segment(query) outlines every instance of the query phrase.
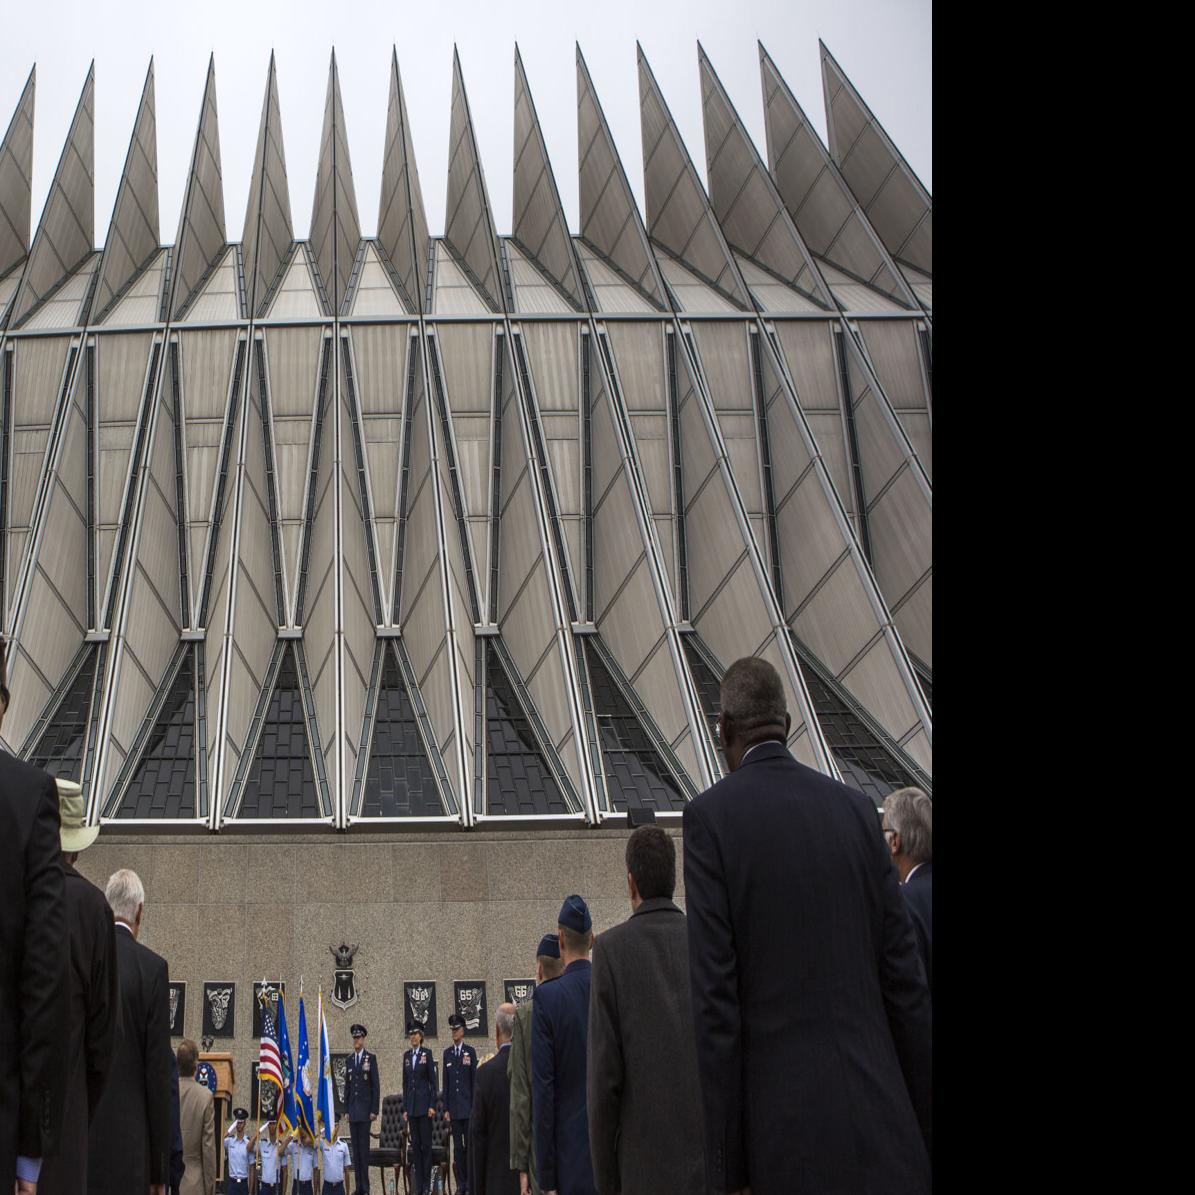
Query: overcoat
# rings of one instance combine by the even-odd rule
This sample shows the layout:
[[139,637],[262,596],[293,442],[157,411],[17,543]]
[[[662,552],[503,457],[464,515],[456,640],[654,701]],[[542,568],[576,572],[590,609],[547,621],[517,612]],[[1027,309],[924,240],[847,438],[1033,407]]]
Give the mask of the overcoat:
[[181,1188],[181,1195],[214,1195],[217,1162],[215,1136],[214,1098],[207,1086],[195,1081],[192,1076],[179,1079],[178,1087],[185,1168]]
[[93,1195],[128,1195],[145,1189],[151,1183],[168,1183],[172,1136],[172,1082],[167,965],[164,959],[134,939],[131,932],[120,922],[116,930],[122,1030],[113,1061],[112,1073],[90,1127],[88,1151],[89,1192]]
[[594,948],[589,1015],[588,1066],[588,1114],[594,1178],[599,1195],[690,1195],[705,1190],[702,1118],[689,982],[687,930],[684,914],[669,897],[645,899],[627,921],[599,935]]
[[495,1056],[478,1068],[475,1080],[470,1124],[469,1157],[471,1195],[519,1195],[519,1173],[510,1167],[510,1090],[508,1069],[512,1048],[504,1045]]
[[797,762],[780,742],[753,747],[736,770],[686,806],[683,816],[685,892],[693,1009],[706,1123],[708,1176],[713,1189],[724,1191],[750,1185],[753,1195],[863,1191],[910,1195],[930,1190],[931,1013],[929,997],[912,927],[876,811],[867,797]]
[[531,1044],[534,1004],[534,992],[530,998],[517,1006],[508,1070],[510,1093],[510,1119],[509,1123],[510,1165],[516,1172],[527,1172],[533,1195],[541,1195],[536,1172],[532,1128],[531,1074]]
[[917,938],[919,951],[924,965],[928,984],[932,994],[932,860],[919,865],[900,888],[911,916]]
[[57,791],[51,776],[0,750],[0,1060],[0,1192],[13,1188],[17,1156],[43,1158],[59,1149],[67,1071],[67,1048],[63,1030],[67,1001],[66,975],[69,955]]
[[69,1008],[65,1027],[69,1064],[61,1150],[43,1162],[38,1188],[39,1195],[79,1195],[87,1189],[89,1127],[109,1076],[120,1030],[120,1010],[115,923],[103,892],[64,861],[65,888],[70,958],[67,984]]

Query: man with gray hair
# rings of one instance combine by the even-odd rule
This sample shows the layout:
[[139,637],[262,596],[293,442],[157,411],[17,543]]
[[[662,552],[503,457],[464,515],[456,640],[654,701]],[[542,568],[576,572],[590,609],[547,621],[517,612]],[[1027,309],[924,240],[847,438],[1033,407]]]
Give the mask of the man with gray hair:
[[172,1106],[177,1099],[169,1026],[168,971],[166,961],[138,941],[146,904],[143,884],[135,872],[123,868],[109,878],[104,893],[115,917],[122,1030],[109,1081],[92,1122],[89,1135],[89,1195],[142,1195],[164,1195],[170,1178],[170,1157],[172,1149]]
[[519,1195],[520,1173],[510,1167],[510,1089],[508,1072],[511,1043],[515,1027],[516,1009],[514,1003],[504,1002],[499,1006],[495,1020],[496,1055],[477,1069],[471,1115],[469,1150],[471,1195]]
[[886,1195],[921,1195],[931,1189],[931,1004],[913,930],[872,804],[861,794],[797,762],[785,747],[792,726],[783,684],[774,667],[759,658],[732,663],[722,682],[719,730],[730,774],[687,806],[682,817],[691,994],[705,1117],[708,1182],[718,1192],[788,1195],[795,1191],[884,1191]]
[[901,891],[911,915],[928,983],[932,993],[932,801],[920,788],[906,787],[889,794],[883,803],[883,831],[901,881]]

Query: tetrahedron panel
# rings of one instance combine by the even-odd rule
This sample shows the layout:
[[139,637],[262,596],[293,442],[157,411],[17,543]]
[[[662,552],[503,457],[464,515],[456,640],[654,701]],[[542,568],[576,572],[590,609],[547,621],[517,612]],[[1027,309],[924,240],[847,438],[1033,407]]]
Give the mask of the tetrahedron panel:
[[78,782],[82,774],[84,749],[88,730],[98,654],[98,647],[88,648],[86,656],[68,687],[61,697],[29,756],[29,762],[56,777]]
[[833,303],[775,188],[765,166],[706,55],[699,48],[707,167],[712,207],[730,245],[823,308],[832,309]]
[[[29,244],[31,219],[32,142],[36,68],[29,77],[0,146],[0,278],[4,277],[25,257]],[[0,300],[0,324],[2,324],[4,303]]]
[[277,81],[274,60],[271,56],[242,240],[244,263],[245,286],[250,314],[259,313],[264,306],[281,268],[290,252],[293,232],[278,99]]
[[541,751],[531,727],[496,651],[490,646],[486,648],[486,768],[487,816],[505,816],[523,814],[568,814],[570,809]]
[[586,308],[566,221],[520,56],[516,47],[515,62],[515,106],[513,235],[558,288],[566,293],[578,311]]
[[414,312],[424,312],[429,243],[428,229],[412,140],[395,51],[392,60],[380,210],[378,221],[378,244],[396,271],[404,293],[404,303]]
[[849,274],[908,306],[912,298],[903,280],[898,277],[884,249],[833,164],[818,135],[763,48],[760,52],[770,172],[805,245],[816,255],[825,258]]
[[178,318],[205,278],[224,252],[226,239],[224,203],[213,55],[209,63],[199,122],[175,246],[171,318]]
[[365,780],[361,817],[437,817],[445,814],[434,772],[421,739],[416,713],[394,656],[393,648],[387,644],[383,648],[383,670],[374,721],[373,737]]
[[458,56],[454,53],[452,107],[449,152],[448,186],[446,203],[445,236],[459,259],[467,268],[489,306],[493,311],[503,311],[504,305],[497,255],[497,241],[474,134]]
[[102,316],[158,251],[160,241],[153,64],[151,60],[103,252],[92,310],[94,322]]
[[580,214],[582,238],[604,257],[612,268],[659,309],[667,309],[668,304],[654,261],[644,226],[582,55],[577,47],[577,68]]
[[310,235],[311,246],[334,314],[340,313],[360,240],[360,228],[334,50],[329,75]]
[[641,49],[639,53],[639,83],[648,231],[652,239],[685,264],[703,280],[745,310],[752,306],[684,144]]
[[932,432],[930,416],[930,396],[922,359],[921,335],[914,320],[869,320],[859,322],[859,330],[876,376],[918,458],[928,477],[932,478]]
[[16,328],[67,278],[74,273],[94,250],[94,63],[88,73],[43,212],[35,241],[29,253],[21,283],[10,311],[9,328]]
[[196,817],[196,741],[194,651],[188,649],[146,742],[139,761],[126,788],[116,815],[117,819],[191,819]]
[[831,156],[892,257],[932,276],[932,199],[823,43],[820,47]]
[[304,703],[293,646],[286,645],[237,814],[241,818],[317,818],[322,815],[304,713]]

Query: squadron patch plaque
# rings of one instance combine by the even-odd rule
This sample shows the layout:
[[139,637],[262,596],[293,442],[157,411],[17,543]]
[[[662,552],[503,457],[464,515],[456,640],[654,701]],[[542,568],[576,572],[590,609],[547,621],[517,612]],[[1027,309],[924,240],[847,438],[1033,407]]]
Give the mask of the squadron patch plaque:
[[437,1034],[436,985],[433,981],[406,981],[404,985],[405,1020],[417,1022],[423,1026],[425,1038],[435,1038]]
[[505,1001],[517,1005],[522,1004],[532,997],[537,983],[533,977],[529,979],[504,979],[504,993]]
[[203,1019],[202,1023],[203,1035],[215,1038],[231,1038],[235,1036],[235,983],[231,981],[205,981],[203,988]]
[[186,982],[169,982],[169,1003],[170,1033],[172,1037],[180,1037],[184,1035]]
[[337,947],[328,947],[335,961],[334,978],[330,999],[332,1003],[343,1010],[355,1004],[358,998],[355,985],[355,977],[353,965],[353,958],[360,947],[343,944]]
[[454,996],[455,1010],[465,1019],[465,1037],[473,1036],[488,1037],[488,1013],[484,980],[454,981]]

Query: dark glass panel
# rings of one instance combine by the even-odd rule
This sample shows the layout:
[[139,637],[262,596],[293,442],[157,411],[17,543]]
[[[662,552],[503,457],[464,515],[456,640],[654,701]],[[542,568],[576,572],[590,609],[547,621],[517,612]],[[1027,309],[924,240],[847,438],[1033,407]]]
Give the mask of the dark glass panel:
[[97,656],[93,647],[56,708],[28,761],[56,777],[78,782],[81,776],[84,744],[88,725]]

